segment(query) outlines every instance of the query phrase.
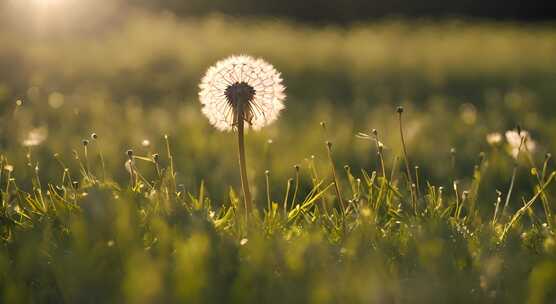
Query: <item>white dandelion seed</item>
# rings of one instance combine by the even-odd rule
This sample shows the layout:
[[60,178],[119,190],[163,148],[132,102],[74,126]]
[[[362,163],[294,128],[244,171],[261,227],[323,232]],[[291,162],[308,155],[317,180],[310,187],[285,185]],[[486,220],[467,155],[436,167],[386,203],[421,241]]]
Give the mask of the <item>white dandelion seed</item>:
[[527,151],[532,154],[536,149],[536,141],[532,140],[530,135],[528,131],[523,130],[519,133],[514,130],[510,130],[505,133],[506,139],[508,143],[510,148],[510,152],[512,156],[517,159],[519,155],[520,151]]
[[230,131],[236,128],[238,124],[238,117],[242,116],[247,125],[254,130],[258,130],[276,120],[280,112],[284,108],[285,90],[280,73],[270,64],[261,59],[256,59],[251,56],[232,56],[218,62],[207,71],[201,82],[199,95],[200,101],[203,106],[202,111],[207,117],[212,125],[221,131]]

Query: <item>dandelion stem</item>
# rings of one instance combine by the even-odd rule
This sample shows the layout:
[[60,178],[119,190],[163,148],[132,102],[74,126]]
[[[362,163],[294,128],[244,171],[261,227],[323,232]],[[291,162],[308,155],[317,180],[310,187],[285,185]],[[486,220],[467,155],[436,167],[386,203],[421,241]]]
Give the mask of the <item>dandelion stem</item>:
[[511,179],[510,186],[507,193],[505,203],[502,210],[502,215],[504,215],[509,204],[510,199],[512,194],[516,178],[517,172],[517,167],[518,169],[517,162],[514,166]]
[[84,144],[84,149],[85,167],[85,171],[88,179],[92,182],[90,170],[88,155],[88,148],[87,144]]
[[[313,187],[317,187],[317,190],[320,191],[320,187],[318,183],[319,179],[319,177],[317,169],[315,163],[315,158],[313,154],[308,161],[309,166],[309,170],[311,173]],[[321,197],[321,202],[324,212],[327,217],[329,216],[328,208],[328,204],[326,199],[324,195],[322,196]]]
[[501,192],[497,190],[496,189],[497,193],[497,201],[496,201],[494,213],[492,221],[493,226],[496,224],[497,218],[498,213],[500,204],[502,199],[502,192]]
[[265,173],[266,188],[267,202],[267,208],[270,215],[271,210],[271,206],[270,189],[269,177],[270,171],[268,170],[266,170]]
[[379,207],[381,202],[384,188],[387,181],[385,163],[384,165],[383,151],[383,147],[380,142],[378,134],[378,132],[375,128],[372,133],[375,136],[375,140],[380,169],[382,173],[382,177],[379,194],[378,194],[376,202],[376,207],[377,211]]
[[295,165],[294,168],[296,172],[296,175],[294,192],[292,200],[292,205],[293,207],[296,203],[297,195],[299,189],[300,183],[300,178],[299,165]]
[[336,172],[335,167],[334,161],[332,155],[332,143],[328,141],[327,140],[326,145],[329,159],[332,171],[333,178],[334,180],[334,184],[336,192],[340,205],[343,214],[345,214],[346,209],[341,195],[341,192]]
[[415,212],[417,208],[416,197],[415,199],[415,194],[412,187],[413,183],[412,174],[410,169],[410,165],[407,153],[403,130],[402,119],[403,108],[399,106],[397,110],[398,114],[399,128],[402,147],[407,176],[412,202],[413,207]]
[[[511,196],[514,187],[517,174],[519,155],[520,157],[522,146],[523,148],[524,141],[524,137],[521,137],[520,144],[518,148],[517,153],[515,156],[514,166],[513,170],[509,189],[507,194],[505,203],[502,210],[502,215],[504,215],[509,204],[509,203]],[[518,127],[518,134],[522,134],[521,133]]]
[[287,182],[286,192],[283,204],[283,211],[285,216],[287,217],[287,206],[289,194],[291,186],[292,180],[290,177]]
[[244,118],[243,111],[242,107],[237,107],[237,113],[238,117],[237,122],[238,146],[238,151],[240,171],[240,176],[244,199],[246,215],[248,215],[252,208],[252,200],[248,182],[246,167],[245,151],[244,142]]
[[97,146],[100,160],[101,163],[102,175],[103,182],[107,181],[106,180],[106,173],[105,162],[103,153],[101,145],[97,140],[96,142]]

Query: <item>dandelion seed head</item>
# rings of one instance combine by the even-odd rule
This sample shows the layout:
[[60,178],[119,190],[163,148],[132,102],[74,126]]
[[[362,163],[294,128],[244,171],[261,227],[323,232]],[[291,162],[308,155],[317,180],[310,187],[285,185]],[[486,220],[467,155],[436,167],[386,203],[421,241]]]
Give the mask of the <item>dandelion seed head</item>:
[[44,127],[41,127],[33,129],[27,134],[27,137],[22,141],[23,146],[28,147],[37,146],[44,142],[48,136],[48,130]]
[[218,62],[207,71],[201,82],[199,96],[203,112],[213,126],[222,131],[231,131],[236,126],[239,112],[243,112],[243,120],[247,122],[246,126],[254,130],[258,130],[276,120],[280,112],[284,108],[285,90],[280,73],[270,64],[261,59],[256,59],[251,56],[232,56]]
[[495,132],[487,134],[486,139],[488,144],[492,146],[496,146],[500,144],[501,143],[503,139],[501,134],[497,132]]
[[529,132],[524,130],[514,131],[516,130],[511,130],[504,133],[510,149],[510,153],[513,157],[517,159],[519,155],[520,151],[527,151],[532,154],[536,149],[537,146],[535,141],[531,139]]

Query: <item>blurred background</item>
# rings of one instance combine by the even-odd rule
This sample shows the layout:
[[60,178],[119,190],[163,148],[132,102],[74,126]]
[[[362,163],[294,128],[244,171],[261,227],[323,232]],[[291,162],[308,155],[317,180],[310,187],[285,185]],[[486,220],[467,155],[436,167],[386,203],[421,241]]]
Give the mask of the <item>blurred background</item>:
[[[62,172],[54,154],[75,170],[79,169],[74,153],[83,157],[82,139],[88,139],[94,131],[99,139],[89,146],[90,163],[99,172],[98,152],[102,150],[111,178],[126,184],[128,177],[124,167],[126,149],[133,149],[137,155],[161,154],[165,163],[164,134],[169,135],[181,187],[195,192],[203,179],[214,200],[225,201],[228,186],[239,186],[234,136],[216,131],[201,114],[197,86],[206,69],[218,60],[233,54],[248,54],[266,59],[282,72],[288,96],[281,120],[261,132],[247,134],[249,175],[259,198],[264,188],[264,171],[270,168],[273,184],[285,186],[297,163],[305,168],[312,155],[326,177],[325,139],[332,140],[337,166],[350,165],[353,172],[376,170],[376,152],[373,141],[358,139],[355,135],[376,128],[386,148],[387,167],[401,151],[395,109],[398,104],[406,107],[405,124],[410,159],[432,183],[448,186],[452,179],[468,180],[481,152],[487,153],[491,171],[483,178],[492,185],[486,197],[497,198],[493,188],[506,190],[513,164],[504,146],[493,147],[486,143],[486,134],[505,131],[519,125],[530,131],[537,144],[535,159],[539,167],[545,153],[556,148],[556,53],[555,4],[541,1],[455,1],[345,1],[167,0],[163,1],[35,0],[3,0],[0,4],[0,150],[15,167],[15,178],[24,183],[37,161],[45,180],[60,179]],[[150,165],[138,163],[145,176],[153,173]],[[524,192],[532,186],[522,178],[518,186]],[[318,122],[327,121],[326,134]],[[303,170],[306,185],[311,182]]]

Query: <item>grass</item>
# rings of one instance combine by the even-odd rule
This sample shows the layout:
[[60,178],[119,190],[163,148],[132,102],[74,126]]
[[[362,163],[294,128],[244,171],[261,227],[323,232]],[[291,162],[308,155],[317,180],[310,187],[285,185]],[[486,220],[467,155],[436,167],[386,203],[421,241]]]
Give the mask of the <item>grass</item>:
[[[100,155],[93,157],[91,143],[84,141],[76,156],[80,171],[72,171],[61,161],[57,176],[46,182],[40,179],[40,168],[29,152],[26,170],[31,171],[32,187],[27,191],[20,187],[10,161],[2,155],[2,207],[0,212],[2,244],[0,255],[0,288],[3,301],[10,303],[23,302],[73,303],[112,302],[152,303],[157,302],[301,302],[327,303],[343,302],[444,302],[455,299],[477,302],[544,303],[552,297],[556,270],[556,246],[552,226],[537,210],[541,209],[541,196],[548,200],[556,173],[546,162],[542,169],[518,162],[520,170],[529,170],[539,177],[534,191],[521,199],[523,206],[513,213],[506,209],[498,215],[485,212],[493,202],[480,196],[481,178],[490,169],[488,155],[477,164],[469,185],[464,188],[454,181],[454,189],[444,189],[429,183],[414,183],[393,165],[391,173],[364,168],[354,174],[348,165],[342,173],[336,172],[331,142],[326,142],[333,178],[318,176],[312,159],[307,166],[297,166],[294,196],[289,196],[291,181],[285,194],[274,190],[267,177],[267,208],[257,208],[245,218],[240,198],[232,187],[226,200],[217,202],[210,199],[203,183],[196,192],[183,191],[177,184],[170,139],[165,137],[167,150],[161,155],[139,156],[130,151],[129,184],[119,184],[104,177],[106,173],[90,168],[102,168]],[[309,179],[313,186],[305,193],[298,193],[300,179]],[[141,170],[138,161],[147,164]]]
[[[0,47],[0,245],[0,303],[85,303],[258,302],[269,303],[443,303],[450,302],[511,303],[551,303],[556,289],[556,240],[554,234],[554,164],[548,152],[555,150],[556,126],[553,107],[556,34],[549,25],[528,26],[494,23],[388,21],[344,27],[312,28],[282,21],[240,20],[217,16],[196,20],[133,12],[97,30],[45,28],[37,33],[20,21],[0,28],[0,40],[11,42]],[[244,216],[234,137],[214,131],[200,112],[196,87],[204,70],[213,62],[235,52],[264,57],[283,73],[288,95],[283,115],[277,123],[259,132],[246,132],[247,178],[252,189],[253,213]],[[507,143],[489,146],[484,135],[515,128],[518,123],[531,132],[531,139],[538,143],[533,152],[524,141],[515,160]],[[42,142],[32,147],[22,147],[32,133]],[[403,118],[393,105],[403,104]]]

